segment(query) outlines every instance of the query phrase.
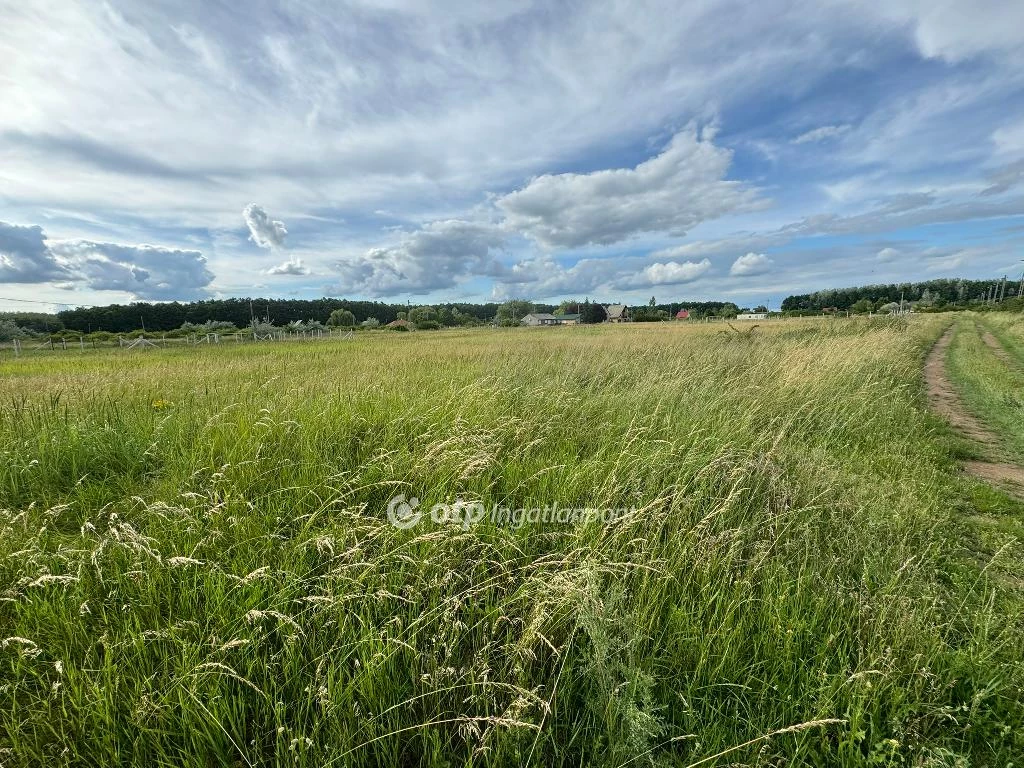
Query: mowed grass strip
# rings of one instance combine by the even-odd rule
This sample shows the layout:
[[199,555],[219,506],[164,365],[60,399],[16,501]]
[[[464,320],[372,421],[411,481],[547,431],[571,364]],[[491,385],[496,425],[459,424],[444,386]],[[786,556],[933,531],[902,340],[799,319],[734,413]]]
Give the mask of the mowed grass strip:
[[[778,764],[811,766],[1004,764],[1023,752],[1021,604],[966,548],[960,518],[970,498],[950,456],[947,429],[929,413],[921,392],[920,364],[944,320],[789,321],[736,330],[712,324],[356,335],[355,340],[11,359],[0,362],[0,746],[3,765],[603,765]],[[439,525],[427,519],[405,531],[388,523],[385,505],[399,491],[428,506],[458,498],[517,508],[552,504],[633,509],[613,522]]]
[[[1019,464],[1024,463],[1024,366],[1016,364],[1024,349],[1024,339],[1019,339],[998,321],[979,322],[975,316],[958,320],[956,335],[950,347],[948,370],[953,383],[962,396],[965,406],[999,437],[1001,449],[1009,460]],[[1003,357],[985,344],[981,336],[983,332],[993,332],[1004,353]]]

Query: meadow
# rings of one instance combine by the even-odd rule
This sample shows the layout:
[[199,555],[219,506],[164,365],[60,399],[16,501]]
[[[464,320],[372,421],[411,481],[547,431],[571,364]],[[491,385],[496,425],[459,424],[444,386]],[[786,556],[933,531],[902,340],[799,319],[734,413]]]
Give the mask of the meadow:
[[[924,357],[951,320],[933,317],[774,321],[760,325],[679,324],[358,334],[352,339],[155,350],[103,350],[0,358],[0,765],[291,766],[1005,766],[1024,757],[1024,558],[1017,529],[1024,505],[961,472],[957,461],[975,450],[928,410],[921,375]],[[613,520],[436,522],[428,515],[407,529],[389,522],[387,504],[399,492],[426,508],[458,499],[519,508],[549,506],[628,509]],[[1020,323],[986,320],[1016,356],[1024,347]],[[977,370],[965,357],[968,325],[951,350],[951,369]]]

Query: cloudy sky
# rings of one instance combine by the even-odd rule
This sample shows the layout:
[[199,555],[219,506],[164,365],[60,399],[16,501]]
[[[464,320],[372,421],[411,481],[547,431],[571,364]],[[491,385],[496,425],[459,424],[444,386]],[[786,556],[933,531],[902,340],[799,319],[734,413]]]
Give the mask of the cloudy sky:
[[1024,3],[1005,0],[721,0],[529,2],[375,0],[224,3],[200,0],[0,2],[0,309],[30,308],[14,299],[73,305],[246,295],[371,298],[405,302],[580,297],[630,301],[726,298],[750,305],[817,288],[949,276],[1019,276],[1024,256]]

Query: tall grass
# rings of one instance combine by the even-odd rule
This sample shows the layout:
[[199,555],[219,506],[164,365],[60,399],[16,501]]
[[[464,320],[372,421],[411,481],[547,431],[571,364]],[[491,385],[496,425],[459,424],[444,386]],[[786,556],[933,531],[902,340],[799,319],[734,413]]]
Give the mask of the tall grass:
[[[950,458],[944,427],[928,414],[921,395],[920,363],[942,320],[908,322],[785,322],[740,334],[710,326],[653,326],[364,335],[348,342],[292,343],[135,353],[116,351],[0,362],[0,762],[4,765],[693,765],[1001,765],[1023,753],[1021,603],[964,552],[960,515],[969,498]],[[521,508],[551,504],[635,509],[613,522],[435,525],[429,519],[406,531],[388,524],[384,506],[399,491],[428,506],[458,498]]]

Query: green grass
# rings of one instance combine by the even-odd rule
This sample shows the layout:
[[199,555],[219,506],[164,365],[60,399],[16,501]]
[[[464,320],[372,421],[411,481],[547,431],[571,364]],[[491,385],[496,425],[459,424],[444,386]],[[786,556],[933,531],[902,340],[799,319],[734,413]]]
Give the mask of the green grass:
[[[959,477],[947,428],[929,414],[921,392],[920,362],[945,321],[936,317],[905,321],[785,321],[738,335],[713,324],[359,335],[353,340],[137,352],[72,352],[0,362],[0,640],[0,764],[20,765],[603,766],[703,765],[1004,766],[1024,753],[1022,606],[1018,592],[993,565],[1021,560],[1013,501]],[[419,497],[425,506],[458,498],[521,508],[544,505],[636,508],[613,523],[551,523],[391,526],[384,507],[395,492]],[[977,515],[1004,520],[981,540]]]
[[[981,323],[973,315],[958,320],[955,336],[949,351],[948,365],[950,377],[967,406],[999,439],[999,449],[1004,456],[1015,463],[1024,463],[1024,364],[1017,362],[1024,358],[1024,339],[1014,336],[1014,326],[1001,319],[991,320]],[[992,332],[1001,343],[1007,359],[1003,360],[983,342],[980,334],[986,331]],[[1016,316],[1006,316],[1008,320]]]

